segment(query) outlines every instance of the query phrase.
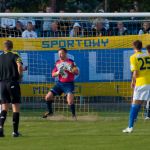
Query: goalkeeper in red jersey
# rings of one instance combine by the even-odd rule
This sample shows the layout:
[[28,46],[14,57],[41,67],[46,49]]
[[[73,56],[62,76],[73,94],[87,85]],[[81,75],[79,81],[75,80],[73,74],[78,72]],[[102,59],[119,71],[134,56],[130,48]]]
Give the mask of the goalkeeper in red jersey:
[[79,74],[79,71],[74,61],[73,60],[68,58],[67,55],[67,49],[63,48],[61,48],[58,50],[59,60],[57,60],[54,68],[52,72],[52,77],[58,77],[58,81],[54,87],[49,91],[45,98],[47,106],[48,112],[46,112],[43,116],[43,118],[47,118],[49,116],[53,115],[52,104],[52,103],[54,96],[59,95],[60,95],[63,93],[65,93],[67,96],[67,101],[69,106],[72,113],[72,117],[75,118],[76,118],[75,105],[73,101],[74,97],[74,80],[75,76]]

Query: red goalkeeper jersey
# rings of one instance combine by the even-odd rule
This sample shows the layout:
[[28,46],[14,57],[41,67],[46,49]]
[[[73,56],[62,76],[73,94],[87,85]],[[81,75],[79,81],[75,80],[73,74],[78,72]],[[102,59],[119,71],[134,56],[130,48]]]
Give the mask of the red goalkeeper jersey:
[[68,59],[64,60],[60,60],[56,61],[55,67],[54,68],[52,72],[52,76],[54,77],[54,73],[55,73],[59,70],[61,70],[61,72],[58,77],[58,79],[59,81],[64,83],[67,82],[73,82],[74,80],[75,75],[79,74],[78,73],[77,71],[77,73],[73,73],[68,70],[71,68],[76,67],[76,66],[75,62],[71,59],[66,58]]

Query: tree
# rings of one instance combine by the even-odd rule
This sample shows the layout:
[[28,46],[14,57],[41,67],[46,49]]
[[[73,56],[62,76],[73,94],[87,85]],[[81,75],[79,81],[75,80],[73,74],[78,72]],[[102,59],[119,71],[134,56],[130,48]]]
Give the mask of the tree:
[[76,12],[77,9],[81,9],[84,12],[94,12],[102,7],[103,9],[107,7],[109,12],[119,11],[123,10],[128,12],[129,9],[134,7],[134,2],[137,1],[138,5],[140,11],[145,11],[149,12],[150,10],[150,0],[111,0],[107,0],[107,5],[108,6],[104,5],[106,2],[106,0],[6,0],[0,0],[0,11],[4,11],[6,8],[10,8],[15,12],[36,12],[39,10],[45,10],[43,9],[47,6],[52,6],[57,13],[60,10],[67,10],[67,12]]
[[98,4],[99,6],[99,0],[91,0],[93,1],[89,0],[67,0],[66,3],[66,8],[69,10],[67,11],[76,12],[77,9],[80,9],[84,12],[94,12],[95,9]]

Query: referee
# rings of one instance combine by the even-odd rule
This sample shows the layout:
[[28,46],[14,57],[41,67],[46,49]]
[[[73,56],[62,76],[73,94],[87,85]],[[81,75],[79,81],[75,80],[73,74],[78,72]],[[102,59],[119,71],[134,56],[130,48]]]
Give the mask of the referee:
[[12,52],[13,46],[13,45],[12,41],[8,40],[7,40],[3,43],[4,49],[4,50],[2,54],[0,56],[0,98],[2,105],[2,109],[0,117],[0,137],[4,137],[4,124],[7,116],[7,112],[9,108],[9,104],[11,103],[12,104],[13,118],[13,130],[12,135],[13,137],[17,137],[20,136],[19,131],[18,133],[19,121],[20,103],[21,94],[20,89],[19,81],[22,76],[23,69],[22,65],[22,61],[20,57],[17,53]]

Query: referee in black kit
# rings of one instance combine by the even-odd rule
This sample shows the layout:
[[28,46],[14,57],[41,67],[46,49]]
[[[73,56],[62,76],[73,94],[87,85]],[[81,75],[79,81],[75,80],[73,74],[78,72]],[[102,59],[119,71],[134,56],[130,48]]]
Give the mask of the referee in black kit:
[[9,104],[11,103],[12,104],[13,118],[13,130],[12,135],[13,137],[17,137],[21,135],[19,134],[18,130],[19,124],[19,119],[20,105],[21,93],[20,89],[19,80],[21,79],[23,71],[22,62],[22,61],[19,55],[16,53],[12,51],[13,47],[13,42],[9,40],[7,40],[3,43],[4,49],[4,50],[2,54],[0,56],[0,98],[2,105],[2,109],[0,117],[0,137],[4,137],[4,124],[7,116],[7,112],[9,108]]

